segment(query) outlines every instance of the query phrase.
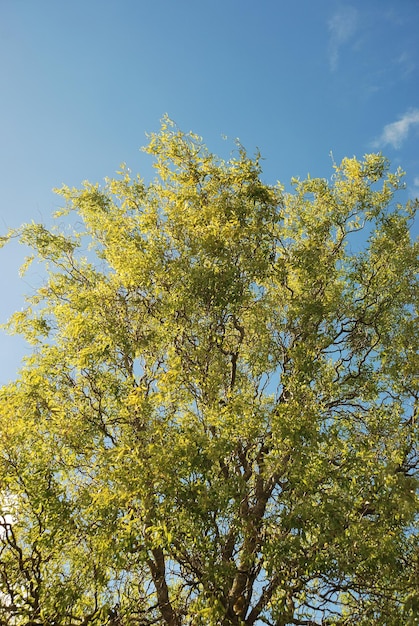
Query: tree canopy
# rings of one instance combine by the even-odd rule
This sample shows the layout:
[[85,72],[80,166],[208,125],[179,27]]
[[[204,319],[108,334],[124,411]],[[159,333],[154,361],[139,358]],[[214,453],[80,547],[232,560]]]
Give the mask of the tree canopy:
[[166,118],[158,134],[152,134],[146,152],[153,156],[157,177],[148,184],[125,168],[102,186],[85,182],[81,189],[60,188],[65,205],[52,229],[33,222],[2,238],[17,236],[45,266],[45,282],[27,297],[27,307],[12,316],[9,330],[22,334],[33,347],[15,382],[0,389],[0,623],[5,626],[219,626],[411,625],[419,623],[419,549],[417,532],[419,351],[418,314],[418,244],[409,233],[418,203],[397,204],[395,194],[402,185],[402,172],[391,173],[387,160],[380,154],[344,159],[329,179],[294,180],[291,193],[263,182],[259,155],[250,157],[239,143],[227,162],[212,155],[197,135],[182,132]]

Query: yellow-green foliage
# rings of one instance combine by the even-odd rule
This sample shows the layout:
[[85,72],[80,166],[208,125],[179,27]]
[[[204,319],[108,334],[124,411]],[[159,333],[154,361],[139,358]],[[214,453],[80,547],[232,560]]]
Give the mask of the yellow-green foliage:
[[25,336],[34,347],[15,382],[0,390],[0,624],[7,626],[199,625],[376,624],[384,626],[416,623],[419,604],[417,518],[418,296],[418,244],[410,239],[409,228],[417,207],[396,205],[392,197],[401,185],[402,172],[391,174],[385,157],[374,154],[342,161],[330,181],[319,179],[295,180],[292,192],[262,183],[259,156],[251,159],[240,145],[226,163],[209,153],[199,137],[181,132],[165,117],[160,132],[151,136],[146,152],[154,158],[157,178],[148,184],[124,166],[115,179],[57,191],[66,201],[58,223],[75,223],[74,230],[30,224],[11,234],[33,249],[33,258],[45,264],[45,282],[10,321],[10,329]]

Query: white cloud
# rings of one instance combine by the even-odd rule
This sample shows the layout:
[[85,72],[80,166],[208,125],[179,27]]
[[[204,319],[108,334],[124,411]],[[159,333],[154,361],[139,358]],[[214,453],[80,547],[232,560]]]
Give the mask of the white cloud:
[[331,18],[328,23],[329,33],[330,31],[329,52],[329,61],[331,70],[335,71],[338,65],[341,47],[350,40],[356,30],[358,18],[358,11],[353,7],[347,6],[339,9]]
[[410,53],[405,50],[395,61],[397,65],[402,78],[406,79],[415,71],[416,65]]
[[409,198],[412,200],[419,200],[419,176],[415,176],[413,180],[412,186],[411,184],[408,189],[409,193]]
[[400,119],[385,126],[381,135],[375,142],[376,147],[384,145],[391,145],[396,149],[400,148],[404,140],[406,140],[411,129],[419,124],[419,109],[409,109]]
[[10,494],[0,492],[0,541],[6,537],[8,528],[15,522],[15,517],[17,502],[17,498]]

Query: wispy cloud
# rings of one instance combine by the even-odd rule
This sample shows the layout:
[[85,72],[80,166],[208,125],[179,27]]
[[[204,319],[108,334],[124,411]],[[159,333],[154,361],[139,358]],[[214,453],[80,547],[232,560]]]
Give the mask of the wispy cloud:
[[386,145],[390,145],[397,149],[401,147],[402,144],[408,136],[411,129],[419,125],[419,109],[415,108],[408,111],[398,120],[389,124],[385,125],[382,134],[373,144],[377,147]]
[[329,33],[330,31],[329,50],[329,61],[331,70],[335,71],[338,66],[341,47],[349,41],[356,31],[358,19],[358,12],[354,7],[348,6],[340,8],[331,18],[328,23]]
[[402,78],[408,78],[416,68],[416,65],[410,53],[405,50],[395,61]]

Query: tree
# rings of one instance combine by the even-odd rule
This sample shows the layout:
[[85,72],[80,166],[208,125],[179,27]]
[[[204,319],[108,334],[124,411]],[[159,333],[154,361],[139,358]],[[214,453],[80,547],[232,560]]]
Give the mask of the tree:
[[[394,195],[401,185],[401,172],[391,174],[386,159],[378,154],[342,160],[331,181],[320,179],[295,180],[292,194],[262,182],[259,155],[251,159],[240,145],[227,163],[210,154],[198,136],[182,133],[166,118],[159,133],[151,135],[146,151],[154,157],[158,177],[148,185],[124,168],[102,187],[86,183],[81,190],[64,187],[59,192],[66,202],[55,230],[32,223],[5,237],[18,236],[46,266],[46,282],[28,297],[28,308],[13,315],[9,327],[34,345],[15,383],[2,388],[0,396],[0,469],[3,516],[0,520],[0,624],[24,626],[332,625],[394,625],[418,623],[419,589],[417,412],[419,391],[418,284],[418,245],[408,234],[418,203],[395,204]],[[66,222],[75,222],[70,235]]]

